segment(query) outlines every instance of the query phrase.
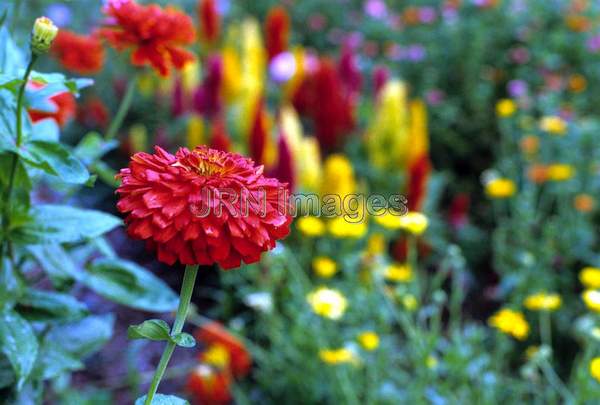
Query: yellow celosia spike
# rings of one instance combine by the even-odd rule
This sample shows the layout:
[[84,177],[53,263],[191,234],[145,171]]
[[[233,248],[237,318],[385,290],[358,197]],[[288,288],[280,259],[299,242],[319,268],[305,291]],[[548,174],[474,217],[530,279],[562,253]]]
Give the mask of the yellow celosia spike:
[[410,102],[410,141],[409,145],[410,149],[409,156],[409,164],[410,164],[424,155],[428,154],[429,147],[429,143],[427,125],[427,115],[425,103],[421,100],[415,100]]
[[321,189],[322,195],[331,194],[338,195],[343,199],[346,195],[354,193],[356,189],[356,184],[353,167],[349,159],[345,156],[341,154],[332,154],[326,159],[324,167],[324,174]]
[[230,103],[236,100],[240,93],[241,87],[241,72],[240,59],[239,55],[234,47],[227,44],[222,50],[223,81],[222,90],[222,94],[225,100]]
[[197,87],[200,83],[201,79],[200,70],[200,64],[197,59],[192,60],[194,61],[189,62],[185,65],[181,71],[181,75],[182,85],[183,89],[186,94],[191,94]]
[[316,138],[312,137],[308,137],[303,139],[301,146],[300,157],[296,160],[300,166],[298,171],[299,175],[299,184],[302,189],[306,191],[319,192],[320,183],[322,178],[322,169],[320,149]]
[[199,115],[193,114],[189,118],[187,125],[187,145],[190,150],[196,147],[205,143],[205,133],[203,119]]

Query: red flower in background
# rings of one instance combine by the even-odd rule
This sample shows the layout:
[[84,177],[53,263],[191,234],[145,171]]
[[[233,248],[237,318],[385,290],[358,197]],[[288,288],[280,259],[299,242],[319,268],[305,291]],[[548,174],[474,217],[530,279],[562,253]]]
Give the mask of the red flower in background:
[[265,23],[265,35],[267,52],[269,61],[274,57],[288,48],[290,25],[290,19],[285,9],[280,6],[275,6],[268,11]]
[[182,147],[174,156],[157,146],[155,154],[137,153],[132,157],[129,167],[122,169],[116,177],[123,181],[117,192],[120,198],[117,207],[124,215],[130,237],[147,241],[148,248],[157,250],[159,260],[171,265],[177,261],[183,264],[218,264],[225,269],[237,268],[242,262],[249,263],[257,262],[263,252],[273,248],[277,239],[287,236],[292,218],[289,214],[288,201],[284,201],[286,186],[275,179],[263,176],[263,166],[254,167],[254,162],[237,154],[229,153],[200,146],[191,151]]
[[101,41],[96,34],[88,35],[79,35],[73,32],[62,29],[59,32],[52,45],[51,52],[57,58],[64,68],[73,72],[84,75],[97,73],[102,69],[104,61],[105,52]]
[[220,16],[217,9],[216,0],[200,0],[198,4],[199,33],[200,39],[203,43],[210,45],[216,42],[220,33]]
[[231,147],[231,141],[227,132],[225,123],[222,118],[219,118],[214,121],[212,128],[211,135],[211,142],[210,146],[212,149],[224,151],[230,151]]
[[163,76],[167,76],[172,66],[179,70],[188,62],[194,60],[194,55],[182,47],[194,43],[195,31],[191,18],[185,14],[172,7],[161,8],[160,6],[153,4],[147,6],[141,5],[132,0],[110,0],[104,9],[105,14],[109,17],[106,26],[99,31],[101,36],[105,38],[112,46],[121,51],[132,48],[131,63],[136,66],[150,65]]
[[279,181],[287,183],[293,192],[295,189],[295,182],[294,159],[285,136],[281,135],[280,134],[278,142],[278,157],[277,164],[269,174],[269,175],[278,179]]
[[261,99],[257,104],[249,137],[249,150],[251,158],[256,162],[260,164],[265,164],[265,155],[268,135],[267,116],[264,107],[264,100]]
[[408,168],[408,195],[407,197],[408,201],[407,208],[411,211],[420,211],[422,203],[426,195],[427,187],[431,166],[428,155],[424,154],[416,159]]
[[342,49],[338,65],[338,70],[340,78],[348,93],[353,97],[357,96],[360,91],[362,84],[362,76],[357,64],[355,52],[349,43],[345,43]]
[[315,128],[315,134],[323,151],[330,152],[341,145],[343,138],[354,126],[353,107],[350,96],[345,90],[334,63],[330,59],[322,58],[316,72],[307,76],[297,90],[293,98],[294,107],[302,114],[309,116],[313,120]]
[[[53,111],[45,111],[34,109],[29,109],[28,111],[30,118],[34,123],[45,119],[52,119],[56,121],[58,125],[62,128],[75,117],[77,107],[75,97],[70,92],[66,91],[53,95],[48,99]],[[28,87],[35,89],[41,89],[45,87],[45,84],[32,81],[28,83]]]
[[203,81],[194,94],[194,107],[197,112],[202,115],[209,118],[218,113],[221,109],[221,92],[220,92],[223,79],[222,61],[220,55],[211,55],[206,62],[206,74]]
[[89,127],[96,128],[106,128],[110,118],[108,109],[101,99],[97,97],[91,97],[84,102],[77,111],[77,120],[81,123]]
[[229,355],[229,370],[234,377],[241,378],[245,376],[249,373],[252,361],[249,353],[242,342],[237,338],[227,331],[221,323],[213,321],[202,325],[195,333],[196,339],[208,346],[217,345],[224,347]]
[[192,371],[188,378],[187,384],[187,388],[194,398],[195,404],[210,405],[223,405],[229,403],[232,399],[231,388],[231,378],[229,373],[217,370],[209,365],[204,364],[200,364]]

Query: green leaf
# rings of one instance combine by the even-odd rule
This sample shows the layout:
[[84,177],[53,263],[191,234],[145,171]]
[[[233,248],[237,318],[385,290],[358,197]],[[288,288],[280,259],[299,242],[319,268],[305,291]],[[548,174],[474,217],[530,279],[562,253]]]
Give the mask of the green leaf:
[[35,241],[35,243],[74,243],[89,239],[93,239],[113,229],[121,224],[121,220],[112,215],[97,211],[77,208],[69,206],[51,205],[39,205],[31,209],[31,217],[32,221],[26,225],[21,230],[22,235],[26,241]]
[[77,268],[71,257],[61,245],[57,244],[46,244],[44,245],[29,245],[27,248],[34,258],[40,264],[51,280],[53,285],[56,289],[60,289],[71,284],[75,280],[79,279],[82,274]]
[[46,336],[45,341],[52,342],[60,342],[61,349],[76,358],[83,358],[97,351],[111,338],[113,331],[114,319],[114,315],[93,315],[76,322],[55,326],[50,330]]
[[175,310],[178,305],[179,297],[164,282],[142,267],[132,262],[124,260],[111,258],[97,260],[88,267],[89,273],[81,280],[86,286],[107,299],[133,308],[155,312],[167,312]]
[[22,294],[24,282],[18,278],[14,271],[9,257],[2,257],[0,260],[0,311],[9,303],[11,303]]
[[116,140],[106,141],[101,135],[96,132],[90,132],[85,135],[76,147],[74,151],[77,156],[83,161],[89,164],[95,161],[114,148],[119,144]]
[[17,378],[17,389],[20,390],[32,371],[34,365],[38,354],[38,343],[34,331],[28,322],[11,309],[6,309],[0,313],[0,348],[9,360]]
[[41,347],[37,362],[36,363],[32,373],[32,378],[40,380],[45,380],[57,377],[63,373],[83,369],[84,367],[83,363],[73,355],[64,350],[58,342],[45,339]]
[[[178,397],[172,395],[156,394],[152,400],[151,405],[189,405],[188,401]],[[146,394],[135,401],[135,405],[144,405],[146,398]]]
[[181,347],[190,348],[195,346],[196,342],[193,336],[187,333],[183,332],[178,334],[171,336],[171,341]]
[[0,353],[0,390],[6,387],[13,385],[15,381],[15,375],[13,370],[11,364],[8,359],[4,354]]
[[26,319],[30,321],[71,321],[80,319],[86,316],[89,312],[85,304],[78,301],[71,295],[48,291],[44,291],[32,289],[28,289],[25,293],[19,300],[15,309]]
[[144,339],[156,341],[170,341],[170,329],[168,324],[164,320],[156,319],[151,320],[148,320],[138,325],[131,325],[128,329],[127,335],[129,339]]
[[48,174],[56,176],[64,182],[74,184],[83,184],[87,182],[90,176],[86,168],[80,160],[71,152],[58,142],[34,141],[29,143],[19,151],[20,156],[30,165],[35,168],[42,170]]
[[91,165],[90,170],[94,173],[96,173],[101,180],[106,184],[112,187],[118,187],[120,182],[115,179],[116,171],[106,164],[105,162],[99,160]]

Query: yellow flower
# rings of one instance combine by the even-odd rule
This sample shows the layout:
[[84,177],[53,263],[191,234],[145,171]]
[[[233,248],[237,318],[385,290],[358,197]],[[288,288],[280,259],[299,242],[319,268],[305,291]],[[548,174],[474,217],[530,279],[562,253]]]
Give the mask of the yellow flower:
[[600,381],[600,357],[594,357],[590,363],[590,373],[594,379],[595,378],[599,383]]
[[196,59],[185,64],[181,71],[181,81],[183,90],[186,94],[191,95],[196,89],[201,82],[200,65]]
[[197,146],[201,145],[205,143],[204,136],[204,125],[201,116],[195,114],[191,114],[188,120],[187,127],[187,144],[189,149],[192,150]]
[[428,218],[424,214],[417,212],[410,212],[400,217],[401,229],[405,230],[414,235],[420,235],[427,229],[428,225]]
[[366,221],[356,222],[349,222],[342,216],[333,219],[328,222],[328,230],[330,234],[336,238],[353,238],[357,239],[363,237],[367,233],[368,227]]
[[337,290],[324,287],[320,287],[307,295],[307,300],[316,314],[334,320],[340,319],[343,315],[347,307],[347,299]]
[[584,267],[579,274],[579,279],[583,286],[589,289],[596,289],[600,288],[600,268],[592,267]]
[[524,302],[524,305],[527,309],[535,311],[553,311],[559,308],[562,302],[561,297],[557,294],[552,294],[538,293],[527,296]]
[[338,349],[323,349],[319,351],[319,356],[322,361],[328,364],[332,364],[333,365],[337,364],[352,363],[357,364],[358,360],[354,352],[349,349],[345,348],[340,348]]
[[497,102],[496,107],[496,112],[498,116],[503,117],[507,117],[511,116],[515,113],[517,109],[517,105],[516,104],[513,100],[509,99],[502,99]]
[[565,135],[567,131],[567,123],[561,118],[557,116],[545,116],[540,120],[539,125],[540,129],[546,132],[556,135]]
[[426,360],[426,366],[430,369],[434,369],[437,367],[438,363],[438,361],[436,357],[432,355],[429,355]]
[[595,312],[600,312],[600,291],[594,290],[588,290],[584,292],[583,291],[582,296],[583,300],[588,308],[591,310]]
[[374,215],[373,218],[378,224],[387,229],[396,230],[401,228],[401,220],[402,214],[395,215],[389,211],[386,210],[383,214],[379,215]]
[[384,278],[389,281],[398,282],[407,282],[411,281],[413,276],[411,266],[404,264],[395,263],[388,266],[385,270],[384,274]]
[[209,346],[207,350],[205,350],[202,356],[203,361],[208,364],[212,365],[220,369],[224,369],[228,366],[230,359],[229,352],[225,346],[218,344],[214,344]]
[[492,198],[506,198],[510,197],[515,194],[516,190],[516,185],[512,180],[505,178],[497,178],[490,181],[485,184],[485,191],[488,196]]
[[558,181],[564,181],[569,179],[573,177],[575,173],[575,169],[571,165],[567,164],[552,164],[547,167],[547,176],[549,180]]
[[331,278],[337,271],[337,266],[335,261],[327,257],[320,256],[313,259],[312,263],[312,267],[315,274],[320,277],[325,278]]
[[406,310],[413,312],[417,307],[418,303],[415,296],[411,294],[407,294],[402,297],[402,303]]
[[223,80],[222,92],[226,101],[230,102],[236,99],[240,93],[241,87],[241,65],[239,56],[234,47],[230,45],[225,45],[222,50],[222,54]]
[[519,340],[523,340],[528,337],[529,329],[529,325],[522,313],[520,312],[509,309],[501,309],[491,317],[488,320],[489,325],[499,330],[504,333],[511,335]]
[[380,255],[384,253],[386,249],[386,242],[384,236],[380,233],[373,233],[369,238],[367,242],[366,252],[369,256],[373,256]]
[[378,335],[374,332],[370,331],[367,331],[360,334],[357,338],[358,341],[363,348],[368,351],[372,351],[378,348],[380,340]]
[[35,20],[31,35],[31,51],[37,55],[47,53],[58,33],[58,28],[54,25],[53,21],[46,17],[40,17]]
[[296,222],[297,229],[305,236],[312,237],[318,237],[323,235],[325,231],[325,223],[319,218],[312,216],[300,217]]
[[324,175],[321,187],[321,195],[331,194],[340,196],[342,199],[347,195],[355,192],[356,187],[353,168],[349,159],[344,154],[331,154],[326,160],[324,166]]

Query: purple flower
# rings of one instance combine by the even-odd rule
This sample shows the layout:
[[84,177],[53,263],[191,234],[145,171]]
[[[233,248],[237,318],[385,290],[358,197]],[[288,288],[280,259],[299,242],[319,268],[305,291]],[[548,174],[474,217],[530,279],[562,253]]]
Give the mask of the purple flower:
[[511,80],[507,85],[507,89],[510,96],[514,98],[518,98],[522,97],[526,95],[528,91],[528,87],[526,82],[522,80],[516,79],[515,80]]
[[435,106],[439,104],[444,100],[445,96],[444,92],[438,89],[433,89],[431,90],[430,90],[426,93],[425,97],[427,101],[430,105]]
[[375,19],[384,19],[387,15],[387,8],[385,2],[382,0],[367,0],[364,4],[364,13]]
[[272,60],[270,64],[269,69],[270,75],[274,82],[279,83],[284,83],[293,77],[296,71],[296,62],[293,54],[289,52],[282,52],[275,56]]
[[70,8],[63,4],[52,4],[47,7],[46,12],[47,17],[51,19],[55,24],[55,25],[59,27],[63,27],[68,26],[70,22],[72,17],[72,13]]
[[596,52],[600,51],[600,35],[597,35],[590,37],[587,42],[587,48],[592,52]]
[[425,48],[421,45],[416,44],[414,45],[410,45],[406,50],[406,57],[409,61],[414,62],[418,62],[423,60],[426,56],[426,52]]
[[432,7],[421,7],[419,10],[419,18],[421,22],[427,24],[431,23],[435,21],[437,15],[436,10]]

